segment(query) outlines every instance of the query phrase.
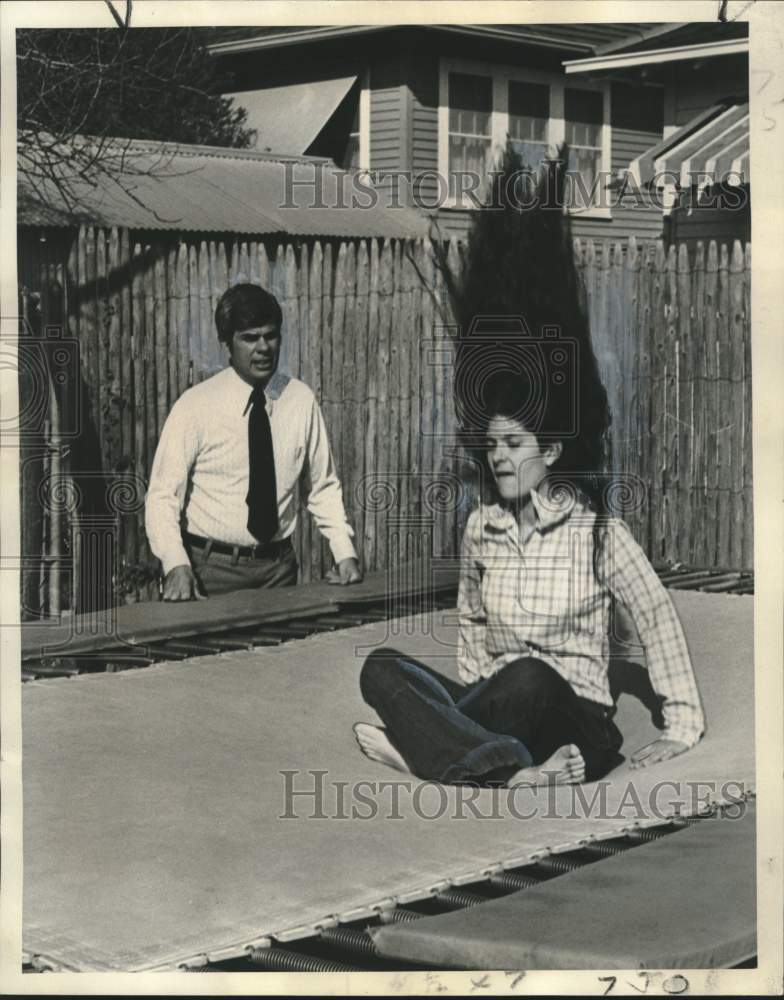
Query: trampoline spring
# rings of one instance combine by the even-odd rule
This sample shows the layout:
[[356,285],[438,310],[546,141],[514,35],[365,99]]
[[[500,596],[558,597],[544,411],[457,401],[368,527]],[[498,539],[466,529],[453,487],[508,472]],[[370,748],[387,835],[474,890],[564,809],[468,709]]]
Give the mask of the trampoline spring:
[[610,840],[606,841],[596,841],[585,844],[581,849],[581,854],[585,855],[587,859],[592,860],[608,857],[629,849],[632,845],[616,840]]
[[624,836],[633,845],[652,841],[673,832],[672,824],[664,824],[659,826],[646,827],[630,830],[625,832]]
[[522,872],[506,871],[508,872],[498,872],[489,878],[489,884],[494,888],[510,892],[528,888],[541,884],[541,879],[536,878]]
[[423,915],[403,907],[397,906],[392,909],[381,911],[379,917],[381,923],[400,923],[409,922],[420,919]]
[[275,947],[268,948],[251,948],[248,953],[248,959],[255,964],[272,971],[319,972],[339,972],[362,971],[361,966],[355,966],[320,958],[315,956]]
[[585,862],[572,854],[560,854],[558,855],[551,855],[540,859],[536,864],[536,868],[543,874],[561,875],[575,870],[583,866]]
[[447,888],[437,893],[433,898],[442,907],[450,910],[467,908],[487,901],[485,897],[475,893],[461,889],[455,888]]
[[367,932],[346,927],[338,926],[339,927],[328,928],[322,931],[319,936],[320,941],[338,949],[363,957],[374,957],[377,952],[372,938]]

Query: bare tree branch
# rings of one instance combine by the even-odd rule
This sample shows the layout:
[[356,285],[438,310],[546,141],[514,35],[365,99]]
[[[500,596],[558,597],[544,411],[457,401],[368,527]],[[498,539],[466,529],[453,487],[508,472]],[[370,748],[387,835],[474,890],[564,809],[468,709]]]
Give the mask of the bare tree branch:
[[[86,184],[119,184],[130,197],[137,198],[135,177],[159,174],[158,164],[132,154],[130,139],[247,147],[255,134],[246,125],[246,113],[220,94],[230,88],[230,81],[218,81],[214,65],[193,29],[137,29],[118,31],[114,29],[21,30],[17,32],[18,142],[20,181],[26,178],[31,193],[39,200],[48,198],[75,211]],[[130,2],[126,7],[126,20],[130,15]],[[119,16],[110,3],[116,22]]]
[[130,23],[132,10],[132,0],[126,0],[126,14],[124,19],[120,17],[111,0],[105,0],[108,7],[119,28],[123,29],[127,29],[130,27]]

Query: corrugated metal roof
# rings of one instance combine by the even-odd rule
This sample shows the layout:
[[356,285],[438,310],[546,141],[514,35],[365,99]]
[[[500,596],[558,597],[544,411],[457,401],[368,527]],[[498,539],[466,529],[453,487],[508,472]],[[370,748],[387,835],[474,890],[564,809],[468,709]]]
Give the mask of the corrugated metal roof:
[[[64,226],[87,223],[136,229],[263,234],[278,232],[304,236],[366,237],[372,236],[406,238],[426,235],[427,220],[411,208],[387,207],[384,194],[364,182],[360,192],[358,175],[340,170],[330,161],[322,158],[285,156],[246,150],[112,139],[102,159],[102,170],[87,181],[71,177],[66,181],[72,204],[52,180],[34,185],[29,174],[35,167],[20,149],[18,168],[18,224]],[[87,147],[90,139],[80,140]]]
[[353,75],[312,83],[293,83],[288,85],[224,94],[235,101],[235,106],[245,108],[248,114],[246,124],[257,131],[257,148],[295,154],[304,154],[349,91],[358,76]]

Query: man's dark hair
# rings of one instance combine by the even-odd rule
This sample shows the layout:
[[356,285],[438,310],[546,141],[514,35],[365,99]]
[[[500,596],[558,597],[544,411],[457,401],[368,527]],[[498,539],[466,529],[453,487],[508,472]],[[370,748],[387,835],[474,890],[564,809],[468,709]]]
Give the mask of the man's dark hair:
[[229,344],[235,332],[256,328],[272,324],[280,331],[282,324],[282,312],[276,297],[260,286],[248,283],[241,283],[232,286],[222,295],[216,308],[215,320],[219,341]]

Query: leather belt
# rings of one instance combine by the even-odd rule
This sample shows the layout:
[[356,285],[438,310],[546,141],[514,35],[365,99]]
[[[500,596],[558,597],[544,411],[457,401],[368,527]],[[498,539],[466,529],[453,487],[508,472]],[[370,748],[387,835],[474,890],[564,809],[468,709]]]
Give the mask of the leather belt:
[[186,543],[196,548],[205,549],[209,551],[238,558],[262,559],[278,557],[292,548],[290,538],[252,546],[241,546],[225,543],[184,532],[183,536]]

